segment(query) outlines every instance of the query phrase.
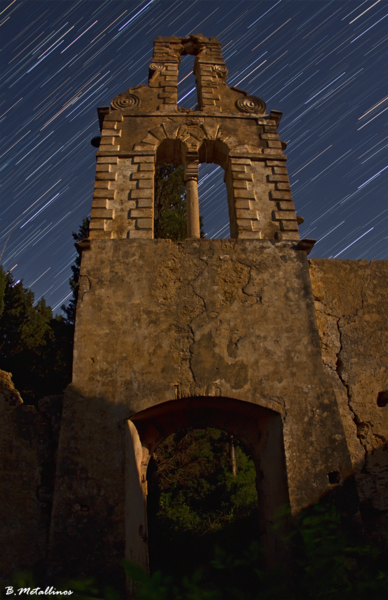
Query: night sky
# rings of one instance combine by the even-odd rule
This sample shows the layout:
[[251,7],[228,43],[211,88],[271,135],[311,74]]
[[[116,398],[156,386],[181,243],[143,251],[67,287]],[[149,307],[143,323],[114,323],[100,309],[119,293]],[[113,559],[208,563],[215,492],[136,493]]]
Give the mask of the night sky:
[[[388,258],[388,127],[388,72],[388,1],[292,0],[266,1],[186,0],[182,1],[60,0],[15,0],[0,3],[1,85],[0,115],[2,144],[0,148],[1,196],[0,248],[3,252],[2,265],[34,292],[36,301],[43,296],[56,313],[69,298],[70,290],[68,281],[76,254],[71,235],[90,212],[95,172],[95,150],[89,141],[99,134],[97,106],[108,106],[114,96],[146,81],[155,37],[201,33],[208,37],[216,36],[223,43],[223,55],[229,70],[227,82],[263,99],[269,110],[283,111],[279,130],[281,139],[287,142],[288,169],[297,213],[305,218],[300,235],[318,240],[309,257],[376,260]],[[201,165],[199,186],[201,209],[207,238],[229,237],[227,201],[222,169],[215,165]],[[194,57],[183,57],[180,68],[179,103],[184,108],[196,107],[193,70]]]

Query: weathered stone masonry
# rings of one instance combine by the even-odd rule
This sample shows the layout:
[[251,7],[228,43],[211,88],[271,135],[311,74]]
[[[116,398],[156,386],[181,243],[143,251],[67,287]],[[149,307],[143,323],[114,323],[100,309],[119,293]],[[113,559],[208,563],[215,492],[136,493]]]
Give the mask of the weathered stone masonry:
[[[289,502],[293,515],[320,499],[335,493],[356,511],[359,499],[363,515],[383,530],[388,509],[386,448],[388,431],[387,380],[387,261],[306,260],[310,241],[301,241],[286,168],[285,144],[278,139],[279,112],[266,113],[264,101],[226,84],[227,70],[218,40],[199,35],[186,38],[156,38],[147,86],[134,87],[113,99],[111,106],[99,109],[101,129],[91,216],[90,238],[82,243],[82,259],[75,335],[73,381],[65,393],[62,416],[56,399],[43,402],[38,411],[6,400],[2,405],[2,507],[7,515],[1,547],[8,549],[2,575],[6,579],[15,569],[35,567],[48,576],[103,574],[108,580],[124,579],[120,563],[123,556],[148,568],[148,534],[146,510],[148,460],[159,441],[185,426],[220,427],[239,437],[253,457],[258,475],[257,484],[260,525],[269,553],[278,551],[268,528],[277,507]],[[167,161],[184,166],[187,191],[188,239],[181,243],[153,239],[154,165]],[[231,240],[199,240],[198,165],[212,161],[224,168],[231,228]],[[198,98],[197,110],[180,109],[176,102],[180,56],[194,53]],[[48,462],[56,464],[55,479],[38,494]],[[39,423],[45,423],[46,435],[38,436]]]

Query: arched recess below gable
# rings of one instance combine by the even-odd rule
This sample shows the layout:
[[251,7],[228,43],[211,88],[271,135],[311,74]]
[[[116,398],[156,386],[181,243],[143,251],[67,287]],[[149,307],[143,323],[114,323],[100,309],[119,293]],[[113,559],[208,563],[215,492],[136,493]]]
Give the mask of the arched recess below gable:
[[289,504],[281,415],[271,410],[248,402],[220,397],[194,397],[165,402],[135,414],[127,422],[126,432],[125,505],[126,539],[126,559],[142,566],[145,570],[149,571],[147,509],[147,470],[150,458],[159,444],[170,435],[186,428],[202,429],[210,427],[226,431],[238,438],[254,462],[256,470],[256,485],[258,497],[259,526],[264,539],[268,564],[273,564],[283,551],[278,539],[268,526],[274,521],[277,510]]

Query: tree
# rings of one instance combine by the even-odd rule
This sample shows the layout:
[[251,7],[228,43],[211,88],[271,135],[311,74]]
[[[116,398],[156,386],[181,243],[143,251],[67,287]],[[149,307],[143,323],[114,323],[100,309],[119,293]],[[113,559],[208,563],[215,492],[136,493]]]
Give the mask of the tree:
[[[72,292],[72,297],[67,306],[62,304],[61,308],[66,315],[66,322],[74,327],[79,285],[78,283],[79,279],[81,262],[81,254],[78,253],[74,263],[71,268],[72,272],[72,276],[69,281]],[[88,238],[89,234],[90,217],[84,217],[77,233],[72,231],[72,235],[76,243]]]
[[[150,557],[152,570],[160,569],[167,573],[175,574],[206,565],[215,544],[219,544],[238,553],[258,534],[258,508],[256,486],[256,471],[252,459],[245,454],[238,440],[234,439],[237,468],[234,475],[230,459],[230,435],[226,432],[211,428],[182,430],[164,440],[157,448],[149,468],[149,493]],[[182,556],[181,547],[186,550]]]
[[0,359],[2,369],[12,373],[15,386],[26,403],[34,403],[40,398],[46,395],[63,393],[62,392],[71,379],[72,345],[72,336],[69,327],[61,316],[53,318],[52,311],[43,298],[36,303],[33,292],[23,286],[23,282],[15,283],[11,273],[6,273],[5,278],[4,301],[4,309],[0,319]]
[[[184,181],[184,170],[182,166],[166,163],[156,164],[155,175],[154,225],[154,239],[169,239],[173,241],[184,241],[187,236],[187,219],[185,195],[186,193],[186,187]],[[202,218],[200,216],[201,232],[201,237],[204,237]]]

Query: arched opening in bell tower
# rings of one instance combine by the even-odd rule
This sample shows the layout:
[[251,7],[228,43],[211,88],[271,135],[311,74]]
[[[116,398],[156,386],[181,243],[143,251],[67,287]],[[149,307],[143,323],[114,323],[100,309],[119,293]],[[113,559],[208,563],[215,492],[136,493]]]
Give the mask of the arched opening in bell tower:
[[[230,234],[236,230],[235,223],[236,219],[232,191],[226,175],[228,160],[228,146],[220,140],[206,139],[210,133],[203,127],[200,119],[187,119],[187,123],[179,128],[174,138],[164,140],[159,144],[156,155],[154,190],[154,239],[164,238],[182,241],[187,238],[204,237],[208,239],[234,237]],[[160,225],[161,214],[164,210],[164,219],[169,218],[174,230],[180,233],[175,238]],[[177,223],[187,218],[187,230],[185,235]]]

